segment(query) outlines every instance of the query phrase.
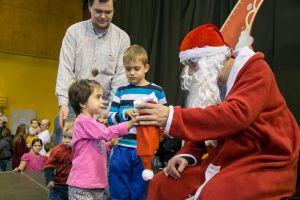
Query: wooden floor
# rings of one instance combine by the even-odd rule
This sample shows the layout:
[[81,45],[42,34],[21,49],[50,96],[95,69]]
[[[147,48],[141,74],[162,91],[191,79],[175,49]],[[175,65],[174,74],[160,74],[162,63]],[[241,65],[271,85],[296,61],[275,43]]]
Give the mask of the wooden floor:
[[42,172],[1,172],[0,175],[0,199],[3,200],[46,200],[48,195],[48,190],[45,186],[45,182],[44,173]]

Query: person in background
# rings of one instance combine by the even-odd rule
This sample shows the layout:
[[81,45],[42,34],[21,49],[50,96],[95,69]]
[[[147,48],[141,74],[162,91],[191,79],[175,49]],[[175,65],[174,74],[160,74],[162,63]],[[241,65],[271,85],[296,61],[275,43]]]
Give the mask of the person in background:
[[4,110],[2,109],[0,109],[0,118],[3,123],[3,124],[7,124],[8,120],[4,113]]
[[[130,44],[130,39],[127,33],[122,30],[111,22],[114,14],[114,4],[115,0],[89,0],[89,10],[91,14],[91,19],[74,24],[68,28],[65,34],[60,51],[59,64],[56,85],[56,95],[58,99],[59,109],[59,119],[55,119],[55,132],[58,143],[61,143],[61,129],[63,120],[69,117],[75,117],[76,115],[69,106],[68,89],[72,82],[73,81],[81,79],[89,79],[93,78],[100,83],[103,88],[104,111],[109,106],[109,102],[111,102],[116,89],[127,82],[123,66],[122,57],[123,53]],[[97,73],[93,75],[92,71],[97,72]]]
[[46,184],[49,189],[49,193],[48,200],[68,200],[68,185],[66,184],[71,168],[73,155],[71,147],[71,143],[72,137],[73,127],[75,119],[68,119],[64,121],[63,134],[62,144],[56,145],[51,152],[46,162],[44,167],[46,182]]
[[26,140],[27,142],[27,143],[31,144],[33,139],[35,139],[40,131],[40,129],[39,124],[37,119],[32,119],[31,122],[31,124],[29,128],[29,133]]
[[21,124],[17,127],[16,132],[13,141],[13,153],[12,164],[12,168],[14,169],[19,166],[19,165],[21,161],[21,157],[22,157],[24,153],[28,153],[29,151],[29,150],[28,146],[31,146],[26,144],[26,139],[28,135],[28,126],[25,124]]
[[1,171],[7,171],[7,167],[8,163],[11,159],[12,157],[12,138],[10,129],[9,129],[6,127],[5,126],[2,130],[1,135],[2,136],[0,140],[0,165]]
[[[6,126],[6,122],[3,117],[0,117],[0,134],[2,131],[2,128],[3,130]],[[0,140],[2,138],[1,134],[0,135]]]
[[97,81],[84,79],[73,82],[69,89],[69,97],[71,105],[77,115],[74,126],[72,140],[72,148],[74,156],[72,163],[72,167],[67,182],[69,186],[69,200],[78,199],[101,199],[105,188],[107,184],[107,156],[105,142],[113,138],[124,135],[127,135],[129,129],[136,125],[134,117],[130,121],[107,127],[93,119],[93,116],[101,113],[103,105],[103,89]]
[[21,159],[20,165],[13,170],[14,171],[43,171],[44,169],[44,165],[47,158],[47,157],[40,154],[43,144],[41,139],[37,138],[32,141],[31,149],[30,147],[30,152],[24,154]]
[[[49,132],[50,122],[48,119],[43,119],[42,121],[41,119],[40,126],[40,132],[37,136],[37,138],[41,139],[43,144],[49,143],[51,142],[51,136]],[[42,155],[46,155],[46,152],[44,148],[44,145],[43,145],[40,153]]]

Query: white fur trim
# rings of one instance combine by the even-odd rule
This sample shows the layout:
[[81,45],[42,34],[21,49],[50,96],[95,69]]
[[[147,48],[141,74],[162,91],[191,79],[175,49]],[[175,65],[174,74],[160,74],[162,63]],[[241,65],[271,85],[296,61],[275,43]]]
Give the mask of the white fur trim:
[[174,110],[173,106],[170,105],[169,108],[169,113],[167,121],[165,128],[165,133],[169,136],[170,136],[169,133],[171,125],[173,118]]
[[193,164],[189,164],[189,166],[195,166],[197,164],[197,160],[193,155],[189,154],[177,154],[179,155],[175,155],[175,157],[186,157],[190,158],[194,160],[194,163]]
[[255,55],[255,52],[248,47],[243,47],[243,48],[235,50],[234,53],[236,55],[233,66],[229,74],[228,80],[226,84],[226,96],[228,95],[234,84],[236,78],[239,72],[244,66],[247,61],[254,55]]
[[213,56],[219,54],[229,54],[230,52],[230,48],[225,45],[223,46],[215,47],[211,46],[207,46],[200,48],[197,47],[195,48],[179,52],[180,63],[190,59],[198,59],[202,57],[206,57]]
[[214,176],[220,171],[221,167],[222,166],[216,166],[212,164],[209,164],[209,165],[206,170],[205,173],[205,181],[197,190],[194,196],[191,197],[185,200],[194,200],[198,199],[198,198],[200,195],[202,191],[205,186],[213,177]]
[[154,176],[154,175],[153,171],[148,169],[144,169],[142,173],[142,177],[144,181],[148,181],[152,179]]
[[213,146],[211,147],[216,148],[218,145],[218,141],[216,140],[205,140],[205,145],[208,146]]

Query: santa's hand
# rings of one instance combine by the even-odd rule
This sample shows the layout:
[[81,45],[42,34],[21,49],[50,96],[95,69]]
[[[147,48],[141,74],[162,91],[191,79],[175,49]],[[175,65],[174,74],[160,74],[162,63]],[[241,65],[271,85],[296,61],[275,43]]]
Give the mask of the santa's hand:
[[180,178],[180,175],[188,165],[188,161],[184,158],[174,156],[176,157],[171,158],[168,163],[166,167],[165,167],[163,171],[166,176],[170,176],[176,179]]
[[165,127],[168,118],[169,112],[169,107],[159,104],[146,103],[142,103],[136,106],[138,106],[139,117],[138,115],[137,119],[140,125],[152,125],[161,127]]

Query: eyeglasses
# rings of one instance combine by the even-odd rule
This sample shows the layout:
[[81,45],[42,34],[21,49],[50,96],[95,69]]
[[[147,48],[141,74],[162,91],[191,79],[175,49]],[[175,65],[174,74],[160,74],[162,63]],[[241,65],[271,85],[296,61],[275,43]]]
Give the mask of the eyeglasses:
[[180,62],[184,65],[195,65],[199,60],[199,58],[192,58],[185,60],[182,62]]

